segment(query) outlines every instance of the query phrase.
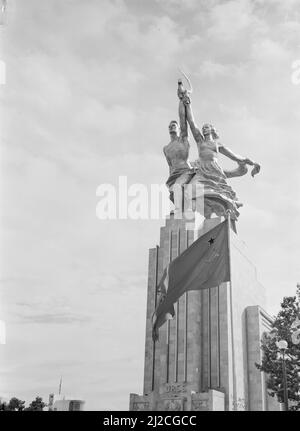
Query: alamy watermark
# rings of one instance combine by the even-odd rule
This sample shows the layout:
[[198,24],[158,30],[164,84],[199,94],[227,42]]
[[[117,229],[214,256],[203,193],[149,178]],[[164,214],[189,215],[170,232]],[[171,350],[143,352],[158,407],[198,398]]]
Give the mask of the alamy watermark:
[[145,220],[149,219],[154,220],[163,219],[172,212],[175,219],[193,220],[195,216],[195,212],[203,214],[204,202],[204,189],[202,184],[186,184],[182,185],[178,184],[173,185],[171,190],[173,202],[172,204],[169,198],[169,193],[165,184],[152,184],[149,186],[139,183],[128,185],[127,176],[120,176],[118,179],[118,185],[108,184],[102,184],[97,187],[96,196],[100,198],[96,207],[96,215],[101,220],[114,220],[118,219]]
[[1,320],[0,321],[0,344],[6,344],[6,329],[5,322]]
[[5,85],[6,83],[6,63],[4,61],[0,60],[0,85]]
[[291,66],[293,71],[291,75],[291,82],[295,85],[299,85],[300,83],[300,59],[298,59],[293,62]]

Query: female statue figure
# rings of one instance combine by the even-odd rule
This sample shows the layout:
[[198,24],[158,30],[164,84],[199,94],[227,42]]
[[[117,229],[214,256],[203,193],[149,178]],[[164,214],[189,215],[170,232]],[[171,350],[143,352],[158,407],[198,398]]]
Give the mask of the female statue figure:
[[[210,124],[204,124],[201,132],[196,124],[194,118],[191,106],[190,93],[183,89],[182,81],[178,80],[178,95],[181,107],[178,112],[182,115],[185,115],[190,128],[197,145],[199,157],[192,165],[195,173],[190,182],[196,191],[192,199],[204,198],[204,214],[205,218],[210,218],[213,212],[219,216],[225,216],[228,210],[230,211],[232,220],[236,220],[239,214],[238,208],[243,205],[238,200],[236,194],[227,183],[227,178],[245,175],[248,170],[247,165],[253,166],[252,173],[252,177],[260,171],[260,165],[247,158],[235,154],[219,141],[219,137],[214,127]],[[238,167],[232,171],[227,171],[222,169],[218,162],[218,152],[228,157],[232,160],[238,163]],[[184,105],[185,110],[181,109]],[[196,187],[197,184],[202,187]]]

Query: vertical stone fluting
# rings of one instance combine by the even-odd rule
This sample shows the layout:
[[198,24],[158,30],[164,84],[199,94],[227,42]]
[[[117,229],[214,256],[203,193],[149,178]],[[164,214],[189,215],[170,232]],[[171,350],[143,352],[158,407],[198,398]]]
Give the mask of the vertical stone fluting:
[[154,385],[154,374],[155,366],[154,362],[155,356],[155,348],[154,344],[152,340],[152,315],[155,308],[156,287],[157,271],[157,267],[158,247],[149,250],[148,275],[148,281],[147,304],[146,324],[145,345],[145,352],[144,375],[144,394],[150,393],[153,389]]
[[263,289],[257,280],[256,269],[249,259],[244,245],[235,234],[231,232],[230,252],[231,258],[231,287],[229,281],[210,289],[186,292],[175,305],[175,317],[159,329],[159,341],[154,344],[152,340],[152,316],[155,310],[157,299],[157,286],[168,263],[179,255],[199,237],[220,223],[220,219],[206,220],[199,230],[187,230],[185,220],[175,220],[171,217],[160,230],[160,245],[149,250],[149,262],[145,351],[144,384],[144,398],[134,394],[135,405],[152,406],[148,409],[164,409],[164,400],[169,397],[183,397],[186,409],[200,408],[204,410],[208,408],[200,400],[213,390],[224,394],[225,410],[262,409],[277,409],[267,397],[264,379],[254,366],[253,362],[259,360],[261,330],[260,325],[262,311],[257,312],[257,302],[264,306]]
[[181,220],[175,220],[171,218],[166,221],[166,225],[161,228],[160,246],[155,249],[151,249],[149,256],[148,296],[145,365],[144,394],[152,390],[158,390],[161,385],[167,383],[190,383],[195,391],[202,391],[212,387],[220,387],[220,363],[221,357],[219,349],[220,344],[219,297],[217,287],[211,290],[186,292],[175,305],[176,316],[160,328],[159,342],[154,345],[152,341],[152,317],[156,303],[156,287],[167,264],[178,256],[200,236],[219,222],[215,219],[212,223],[208,223],[195,235],[194,231],[186,229],[185,222]]

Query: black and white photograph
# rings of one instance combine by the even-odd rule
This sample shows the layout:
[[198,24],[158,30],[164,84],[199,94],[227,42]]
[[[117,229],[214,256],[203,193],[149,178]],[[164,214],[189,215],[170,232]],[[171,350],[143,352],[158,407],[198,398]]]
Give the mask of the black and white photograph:
[[105,428],[138,429],[142,425],[148,428],[200,428],[201,415],[237,412],[300,412],[300,0],[0,0],[0,409],[0,421],[13,410],[25,419],[29,411],[51,412],[47,417],[55,417],[57,412],[106,412],[105,416],[94,416]]

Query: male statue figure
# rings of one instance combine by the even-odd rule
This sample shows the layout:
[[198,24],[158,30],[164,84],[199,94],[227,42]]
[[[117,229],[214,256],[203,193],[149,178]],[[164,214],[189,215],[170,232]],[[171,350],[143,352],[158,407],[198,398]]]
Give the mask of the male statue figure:
[[177,213],[182,214],[183,194],[183,188],[185,184],[189,183],[194,174],[188,161],[189,151],[190,146],[188,139],[187,119],[185,109],[185,105],[181,99],[179,102],[179,109],[180,129],[177,120],[171,121],[169,125],[169,132],[171,141],[163,149],[169,168],[169,177],[166,183],[170,193],[170,200],[175,204],[175,214]]

